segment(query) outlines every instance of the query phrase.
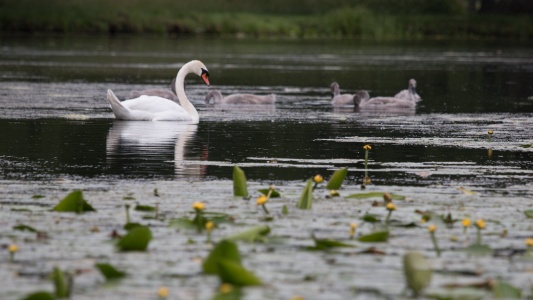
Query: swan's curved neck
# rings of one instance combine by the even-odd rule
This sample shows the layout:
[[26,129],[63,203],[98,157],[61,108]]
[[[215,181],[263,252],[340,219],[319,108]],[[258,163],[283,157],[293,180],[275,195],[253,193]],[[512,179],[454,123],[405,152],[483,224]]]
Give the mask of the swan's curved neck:
[[219,91],[215,90],[214,90],[209,92],[206,98],[207,101],[206,102],[207,104],[210,103],[210,99],[213,99],[213,104],[217,104],[221,103],[223,98],[222,94]]
[[175,85],[176,89],[176,93],[180,104],[191,117],[193,122],[199,122],[199,116],[197,111],[190,101],[188,99],[185,93],[184,88],[184,83],[186,75],[193,72],[191,69],[191,63],[186,63],[188,64],[183,65],[181,69],[178,71]]

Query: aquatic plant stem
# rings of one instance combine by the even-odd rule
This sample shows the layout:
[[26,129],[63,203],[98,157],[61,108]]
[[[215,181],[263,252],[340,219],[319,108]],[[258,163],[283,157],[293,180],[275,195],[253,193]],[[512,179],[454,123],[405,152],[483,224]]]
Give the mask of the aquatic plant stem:
[[435,232],[433,231],[431,232],[430,233],[431,238],[434,248],[438,258],[439,257],[441,256],[441,251],[438,245],[437,238],[436,240]]
[[477,244],[481,244],[482,243],[482,239],[481,230],[480,228],[477,228]]
[[128,204],[125,205],[126,217],[126,224],[129,224],[130,222],[130,215],[129,211],[130,205]]

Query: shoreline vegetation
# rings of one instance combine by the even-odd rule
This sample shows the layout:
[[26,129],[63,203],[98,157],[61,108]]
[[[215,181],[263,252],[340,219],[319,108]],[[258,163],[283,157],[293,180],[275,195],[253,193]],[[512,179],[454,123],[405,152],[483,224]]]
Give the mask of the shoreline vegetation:
[[361,0],[357,1],[339,0],[322,1],[310,0],[295,0],[290,2],[278,0],[260,2],[245,0],[196,1],[188,0],[177,1],[163,0],[142,1],[138,0],[94,0],[90,1],[76,0],[51,0],[44,2],[40,0],[0,0],[0,33],[49,34],[129,35],[154,34],[173,36],[267,37],[300,38],[352,38],[386,40],[490,39],[528,41],[533,38],[533,15],[524,10],[520,13],[490,12],[483,13],[468,6],[473,0],[417,0],[403,1],[381,0]]

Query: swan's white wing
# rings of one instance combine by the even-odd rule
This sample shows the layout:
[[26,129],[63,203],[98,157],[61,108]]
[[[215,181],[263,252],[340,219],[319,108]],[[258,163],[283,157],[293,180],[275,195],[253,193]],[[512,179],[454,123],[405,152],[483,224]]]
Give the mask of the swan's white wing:
[[137,98],[126,100],[120,103],[131,110],[139,110],[147,112],[155,113],[169,111],[182,111],[183,113],[187,113],[181,106],[174,102],[170,100],[161,97],[155,96],[149,96],[143,95]]

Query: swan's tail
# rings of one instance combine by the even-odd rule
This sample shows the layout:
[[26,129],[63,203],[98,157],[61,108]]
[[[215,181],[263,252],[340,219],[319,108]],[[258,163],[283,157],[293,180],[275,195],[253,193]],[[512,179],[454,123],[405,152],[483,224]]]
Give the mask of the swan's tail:
[[125,107],[121,104],[119,100],[112,91],[112,90],[108,89],[107,94],[107,98],[110,104],[114,114],[117,119],[129,119],[127,118],[130,114],[130,111]]

